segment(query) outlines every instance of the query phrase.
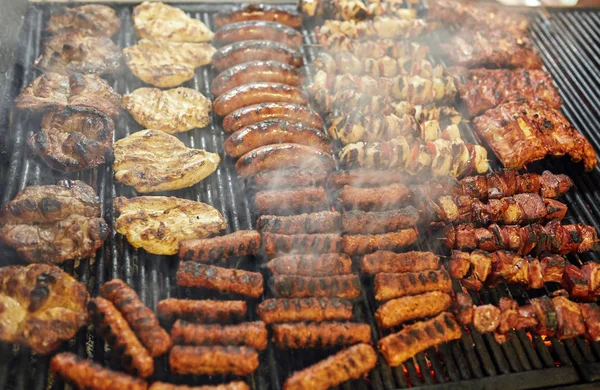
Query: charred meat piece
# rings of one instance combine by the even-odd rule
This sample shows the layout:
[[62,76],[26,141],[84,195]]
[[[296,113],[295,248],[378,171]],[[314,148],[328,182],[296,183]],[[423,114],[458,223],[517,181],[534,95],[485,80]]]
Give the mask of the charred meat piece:
[[244,376],[252,374],[258,367],[259,363],[258,354],[254,349],[246,347],[224,346],[174,346],[171,350],[169,356],[169,364],[171,373],[183,375],[205,375],[228,374],[239,376]]
[[142,345],[128,324],[123,316],[111,302],[101,297],[91,299],[88,303],[88,311],[97,332],[107,343],[111,349],[119,358],[123,367],[128,373],[145,378],[151,376],[154,371],[154,361],[148,352]]
[[238,22],[252,20],[263,20],[277,22],[287,26],[297,28],[302,25],[302,17],[298,12],[271,5],[251,3],[240,6],[229,7],[225,10],[221,11],[215,15],[215,23],[217,27]]
[[312,170],[291,169],[287,170],[267,171],[259,172],[251,178],[251,184],[255,187],[261,189],[279,189],[300,188],[313,186],[314,187],[324,185],[327,177],[327,172],[323,170]]
[[112,151],[112,141],[114,130],[114,124],[111,118],[99,111],[89,108],[67,106],[65,109],[50,112],[44,116],[41,125],[41,131],[35,134],[28,140],[28,144],[32,151],[47,163],[51,168],[65,172],[79,171],[96,167],[105,163],[106,156]]
[[433,270],[417,272],[399,273],[379,273],[375,275],[374,286],[375,298],[379,301],[383,301],[408,295],[415,295],[433,291],[437,291],[449,293],[452,291],[452,281],[447,271],[443,270]]
[[543,296],[543,297],[531,299],[528,306],[521,311],[524,315],[535,318],[537,321],[537,325],[535,329],[536,333],[542,336],[552,337],[556,334],[558,326],[558,315],[550,297]]
[[260,235],[257,231],[251,230],[242,230],[226,235],[203,239],[190,239],[182,241],[179,246],[179,258],[186,261],[191,261],[207,262],[220,260],[235,256],[255,255],[260,247],[261,241]]
[[541,258],[540,262],[541,264],[541,270],[543,277],[543,282],[546,283],[551,282],[560,283],[563,279],[563,274],[566,268],[569,264],[568,260],[562,256],[558,255],[549,255]]
[[303,214],[288,216],[264,215],[259,217],[256,224],[258,230],[262,232],[281,234],[310,234],[329,233],[340,232],[343,219],[339,212],[333,211],[322,211],[320,212]]
[[50,72],[46,72],[30,82],[16,98],[14,102],[16,107],[20,109],[27,109],[36,112],[41,112],[50,109],[64,108],[67,105],[71,92],[68,76],[58,73]]
[[407,179],[408,179],[404,173],[394,170],[368,170],[354,169],[352,170],[331,172],[327,179],[327,186],[334,189],[339,189],[345,186],[358,187],[374,187],[385,186],[397,183],[406,183]]
[[111,117],[117,116],[120,112],[120,103],[121,97],[106,81],[96,74],[84,74],[74,73],[69,76],[70,94],[68,101],[68,105],[75,106],[85,107],[97,110]]
[[466,293],[458,292],[456,296],[455,302],[453,303],[452,310],[456,318],[461,325],[467,325],[473,323],[474,311],[474,307],[472,299],[470,295]]
[[95,390],[111,390],[115,389],[132,390],[145,390],[149,387],[144,380],[116,371],[108,369],[88,359],[83,359],[72,353],[68,352],[63,352],[56,355],[51,359],[50,366],[52,371],[61,377],[76,385],[80,389],[87,388]]
[[579,304],[583,318],[585,322],[586,330],[586,338],[595,342],[600,341],[600,307],[595,303],[582,303]]
[[53,34],[76,30],[86,35],[112,37],[120,28],[120,21],[114,9],[108,6],[91,4],[77,7],[63,8],[52,13],[47,24],[46,30]]
[[238,269],[232,269],[213,266],[190,261],[184,261],[180,263],[177,273],[177,284],[184,287],[197,287],[221,291],[222,292],[231,292],[250,297],[257,298],[263,293],[263,279],[260,273],[251,272]]
[[593,147],[586,138],[577,131],[560,112],[545,104],[532,102],[527,103],[511,102],[499,106],[474,119],[473,123],[480,136],[485,140],[506,168],[520,169],[526,164],[543,158],[548,155],[556,157],[567,155],[575,162],[583,161],[585,170],[592,170],[597,164],[596,154]]
[[371,331],[370,325],[366,324],[347,322],[322,322],[318,323],[309,323],[283,324],[273,325],[273,340],[277,348],[282,349],[325,348],[344,346],[348,346],[361,343],[372,344]]
[[364,256],[361,260],[360,269],[362,273],[371,274],[376,274],[381,272],[388,273],[398,273],[415,272],[435,269],[439,268],[439,257],[432,252],[418,252],[414,251],[402,253],[396,253],[388,251],[378,251]]
[[154,382],[149,388],[149,390],[250,390],[250,388],[245,382],[241,381],[234,381],[225,384],[213,385],[196,386],[176,385],[168,383],[158,382]]
[[483,68],[471,70],[459,70],[456,76],[457,87],[461,98],[465,103],[470,116],[475,116],[506,102],[522,101],[529,102],[540,101],[555,109],[559,109],[561,105],[561,100],[557,90],[553,85],[551,76],[542,70],[530,70],[524,69],[512,70],[504,69],[492,70]]
[[257,192],[255,198],[255,205],[259,214],[278,214],[294,212],[316,212],[328,209],[328,200],[326,190],[322,187],[307,187],[307,188],[287,190],[269,190]]
[[204,323],[223,322],[229,322],[243,318],[246,314],[247,308],[245,301],[197,300],[169,298],[157,302],[157,313],[160,318],[170,323],[175,319],[182,319],[188,321]]
[[416,355],[418,353],[425,350],[430,347],[453,340],[460,338],[462,334],[460,327],[453,315],[447,312],[445,312],[427,321],[417,322],[411,325],[404,327],[400,332],[392,334],[381,339],[378,344],[379,350],[390,366],[397,366]]
[[250,347],[260,351],[265,349],[267,345],[267,330],[264,323],[260,321],[252,322],[247,322],[234,325],[212,325],[196,324],[185,322],[179,320],[175,322],[171,331],[171,336],[175,344],[186,345],[221,345],[244,346]]
[[396,209],[406,201],[410,192],[406,185],[395,183],[390,185],[374,188],[365,188],[345,186],[341,189],[339,198],[340,202],[345,209],[350,210],[357,209],[367,211],[376,211]]
[[88,318],[86,308],[89,296],[85,287],[56,266],[41,264],[25,266],[7,266],[0,269],[0,305],[3,309],[0,313],[0,340],[6,343],[15,343],[28,346],[36,353],[44,355],[49,353],[58,348],[61,342],[71,339],[82,326],[87,323]]
[[414,207],[411,206],[397,210],[379,211],[365,211],[353,210],[342,213],[342,232],[349,234],[362,234],[360,233],[376,234],[392,232],[411,227],[416,225],[419,219],[419,213]]
[[276,295],[283,298],[294,298],[325,297],[336,298],[353,299],[358,297],[360,293],[360,281],[357,275],[351,274],[341,275],[322,277],[309,277],[293,275],[275,275],[273,288]]
[[485,333],[492,332],[496,330],[500,323],[501,313],[500,309],[492,305],[488,305],[476,306],[474,310],[473,321],[473,325],[476,330],[481,333]]
[[153,311],[148,308],[140,299],[135,291],[120,279],[114,279],[104,284],[100,289],[100,292],[103,297],[111,302],[121,313],[125,319],[152,357],[156,357],[162,355],[168,351],[172,344],[171,339],[168,334],[159,324],[158,320]]
[[572,264],[569,264],[565,269],[563,275],[561,285],[569,291],[570,295],[576,298],[583,299],[589,299],[590,291],[588,281],[585,274],[581,271],[583,270]]
[[398,298],[387,301],[376,310],[375,317],[379,326],[384,328],[388,328],[396,326],[408,321],[423,318],[435,316],[451,307],[452,300],[451,296],[446,293],[438,291],[433,291],[417,295]]
[[275,274],[289,275],[310,276],[317,277],[321,276],[342,275],[351,273],[352,261],[347,255],[339,254],[323,254],[321,255],[291,255],[278,257],[270,261],[266,266]]
[[275,299],[266,299],[257,306],[257,315],[266,323],[277,323],[311,321],[316,322],[338,320],[350,320],[352,317],[352,304],[345,299],[320,297],[313,297],[309,298]]
[[342,236],[342,252],[350,256],[357,256],[380,251],[400,251],[413,244],[417,239],[417,231],[413,228],[400,230],[396,232],[373,235],[346,235]]
[[305,234],[289,235],[266,233],[265,231],[262,235],[264,248],[266,255],[271,258],[278,255],[299,253],[312,254],[340,253],[342,249],[342,235],[333,233],[329,234]]
[[296,372],[285,381],[283,388],[285,390],[325,390],[334,386],[338,385],[351,379],[357,379],[369,373],[375,366],[377,362],[377,355],[373,348],[367,344],[358,344],[335,354],[321,361],[316,364]]
[[555,309],[558,323],[556,336],[560,339],[572,338],[586,333],[586,328],[584,318],[580,306],[575,302],[571,301],[565,297],[561,296],[557,296],[551,299]]
[[165,4],[161,2],[145,2],[134,7],[132,16],[134,27],[138,37],[156,40],[164,40],[180,42],[204,42],[211,41],[214,36],[213,32],[200,20],[187,15],[182,9]]
[[335,54],[341,52],[348,52],[356,56],[366,57],[375,59],[387,56],[394,58],[408,58],[416,61],[426,59],[430,51],[428,46],[424,46],[412,41],[389,39],[379,39],[375,38],[368,40],[361,40],[349,38],[340,34],[337,34],[327,39],[324,46],[328,53]]
[[0,239],[6,244],[15,248],[18,254],[29,262],[59,263],[69,260],[75,260],[92,257],[107,237],[109,229],[104,219],[100,217],[100,201],[94,189],[80,181],[63,180],[54,185],[26,187],[23,191],[19,192],[13,200],[4,205],[0,211]]

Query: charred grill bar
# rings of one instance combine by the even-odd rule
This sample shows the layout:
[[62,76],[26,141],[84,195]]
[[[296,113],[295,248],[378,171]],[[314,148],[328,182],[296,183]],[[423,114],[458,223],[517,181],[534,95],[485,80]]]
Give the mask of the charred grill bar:
[[[429,349],[397,367],[391,368],[381,359],[366,381],[361,379],[342,385],[344,389],[384,389],[426,386],[451,385],[462,388],[542,388],[600,380],[600,345],[578,338],[563,340],[541,337],[523,330],[516,331],[507,343],[499,345],[490,334],[480,335],[469,325],[469,332],[463,331],[461,339]],[[546,67],[551,73],[564,100],[563,113],[600,151],[600,136],[593,132],[600,127],[600,78],[596,69],[600,46],[595,38],[600,24],[600,11],[549,11],[552,17],[549,21],[539,12],[531,16],[532,44],[537,47]],[[178,260],[133,250],[123,237],[112,231],[96,259],[64,264],[64,269],[90,288],[94,296],[98,295],[100,285],[114,278],[120,278],[135,288],[143,302],[154,310],[160,299],[185,297],[223,299],[223,295],[177,287],[175,280]],[[102,216],[114,226],[113,196],[132,196],[132,190],[114,182],[112,167],[107,165],[75,175],[65,175],[50,171],[44,163],[31,157],[25,145],[41,118],[17,110],[5,138],[4,165],[0,175],[2,204],[8,201],[27,185],[52,184],[62,178],[81,179],[96,189],[101,199]],[[246,193],[245,183],[237,179],[233,162],[229,159],[219,166],[216,173],[190,189],[175,191],[176,196],[205,202],[220,210],[228,222],[228,233],[253,228],[258,215]],[[570,175],[575,187],[560,200],[570,207],[564,224],[586,223],[600,229],[600,168],[582,176],[578,166],[557,159],[531,164],[532,171],[540,173],[545,169]],[[45,389],[49,383],[50,357],[33,356],[27,348],[16,349],[3,343],[0,347],[0,389]],[[247,380],[253,389],[279,389],[291,374],[330,355],[330,351],[279,351],[272,343],[259,354],[259,369]],[[52,6],[31,4],[24,25],[11,98],[39,74],[31,67],[38,55]],[[523,304],[530,298],[551,294],[557,285],[546,284],[542,290],[529,291],[522,287],[502,283],[493,288],[486,288],[473,296],[475,305],[498,304],[501,297],[509,297]],[[213,116],[209,128],[182,134],[178,137],[188,146],[221,153],[227,135],[222,129],[218,118]],[[119,370],[119,365],[104,354],[104,343],[98,335],[83,328],[73,343],[65,348],[82,356],[91,356],[95,362]],[[374,300],[370,278],[363,280],[360,296],[354,306],[352,322],[370,324],[374,343],[389,333],[379,334],[373,313],[380,305]],[[115,40],[119,47],[132,46],[136,40],[131,21],[131,6],[115,6],[123,25]],[[203,5],[174,4],[216,30],[212,14],[229,5]],[[210,97],[211,82],[217,73],[208,66],[196,71],[194,79],[184,84]],[[126,71],[121,75],[107,77],[109,82],[119,93],[130,93],[143,84]],[[139,130],[139,126],[124,113],[115,120],[115,138],[119,139]],[[198,380],[169,376],[165,359],[158,359],[155,379],[200,385]],[[441,253],[439,236],[421,235],[414,249]],[[597,253],[567,256],[570,262],[579,265],[589,261],[599,261]],[[249,300],[244,322],[260,320],[256,313],[257,300]],[[478,143],[472,131],[466,124],[460,124],[465,143]],[[304,45],[305,64],[315,60],[318,49]],[[249,271],[262,270],[254,261],[244,260],[237,267]],[[306,43],[316,43],[311,29],[303,28],[302,33]],[[222,383],[236,378],[217,376],[201,383]],[[17,255],[7,250],[3,259],[14,259]],[[500,167],[490,152],[492,168]],[[53,388],[64,388],[55,378]],[[230,294],[226,299],[240,299]],[[269,293],[261,298],[272,298]]]

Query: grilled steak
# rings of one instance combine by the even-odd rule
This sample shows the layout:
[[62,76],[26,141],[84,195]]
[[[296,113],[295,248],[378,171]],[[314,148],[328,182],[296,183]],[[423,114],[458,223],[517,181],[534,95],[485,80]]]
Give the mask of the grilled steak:
[[91,36],[103,36],[110,37],[120,30],[120,21],[114,9],[108,6],[91,4],[77,7],[65,8],[53,12],[49,19],[46,30],[51,33],[59,33],[71,30],[75,30]]

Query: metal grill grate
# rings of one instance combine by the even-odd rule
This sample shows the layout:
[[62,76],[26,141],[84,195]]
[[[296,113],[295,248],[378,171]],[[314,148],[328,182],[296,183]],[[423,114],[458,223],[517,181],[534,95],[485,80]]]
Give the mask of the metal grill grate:
[[[368,378],[344,384],[343,389],[386,389],[411,387],[434,388],[542,388],[600,380],[600,346],[579,338],[565,341],[545,340],[522,331],[516,332],[509,342],[499,346],[491,335],[481,335],[470,328],[461,339],[426,351],[400,367],[390,368],[382,360]],[[540,13],[532,15],[532,35],[547,68],[553,75],[565,102],[563,110],[569,120],[600,150],[600,78],[600,11],[551,11],[549,20]],[[178,262],[176,258],[151,255],[132,249],[124,238],[113,231],[95,260],[65,265],[65,270],[73,274],[95,294],[102,283],[116,277],[121,278],[136,289],[144,302],[154,309],[158,300],[170,297],[217,297],[215,293],[178,288],[174,281]],[[110,225],[114,224],[113,197],[135,195],[131,189],[114,182],[112,168],[108,166],[73,176],[63,175],[49,170],[45,165],[28,155],[24,143],[39,125],[40,117],[14,111],[9,129],[5,132],[0,193],[3,203],[13,198],[18,191],[29,185],[51,184],[64,177],[81,179],[93,186],[101,196],[103,215]],[[236,178],[232,160],[225,157],[217,172],[190,189],[170,192],[169,195],[205,202],[220,210],[228,222],[227,232],[252,228],[256,216],[250,205],[251,195],[243,183]],[[575,180],[575,188],[565,197],[570,209],[566,221],[591,224],[600,230],[600,168],[587,175],[580,174],[580,167],[561,160],[532,164],[531,171],[550,169],[556,173],[567,173]],[[32,356],[29,350],[0,344],[0,389],[64,388],[62,383],[52,383],[48,374],[48,357]],[[248,381],[253,389],[279,389],[292,372],[327,356],[331,351],[278,351],[270,345],[261,355],[261,366]],[[13,97],[38,74],[32,67],[44,37],[44,24],[51,10],[50,6],[30,5],[21,38],[22,47],[13,74]],[[115,368],[119,365],[105,353],[104,343],[88,329],[83,329],[72,343],[66,343],[63,348]],[[201,148],[211,152],[221,152],[225,136],[218,119],[213,116],[210,127],[178,135],[187,146]],[[545,290],[530,292],[514,286],[501,285],[492,289],[486,289],[474,297],[475,303],[497,303],[501,296],[509,296],[522,302],[530,297],[551,292],[558,286],[547,286]],[[355,320],[371,324],[375,342],[380,336],[372,314],[377,306],[372,295],[371,280],[364,280],[362,294],[355,307]],[[136,41],[131,22],[131,6],[116,6],[123,25],[115,40],[122,47],[130,46]],[[207,4],[197,5],[184,4],[180,7],[213,28],[212,14],[228,5]],[[210,82],[215,73],[208,67],[197,70],[195,79],[183,85],[196,89],[210,97]],[[109,80],[120,94],[128,93],[143,85],[126,70],[122,75]],[[115,138],[119,139],[141,129],[126,112],[115,121]],[[198,384],[198,379],[169,376],[164,356],[156,367],[155,379]],[[439,251],[435,233],[423,234],[417,246],[421,249]],[[2,247],[1,265],[20,262],[13,251]],[[231,266],[254,270],[261,269],[257,262],[245,259]],[[594,253],[571,257],[571,261],[579,264],[588,260],[599,261]],[[310,44],[304,47],[305,61],[311,62],[317,49]],[[304,28],[303,32],[306,43],[314,43],[314,33]],[[255,302],[249,302],[248,320],[255,319]],[[218,383],[230,378],[202,378],[202,383]],[[463,130],[466,140],[476,140],[471,130],[467,126]],[[497,160],[491,163],[497,169]]]

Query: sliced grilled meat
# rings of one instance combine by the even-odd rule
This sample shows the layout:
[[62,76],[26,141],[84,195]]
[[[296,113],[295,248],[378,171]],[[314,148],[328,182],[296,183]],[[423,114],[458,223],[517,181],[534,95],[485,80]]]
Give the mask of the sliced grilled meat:
[[257,314],[266,324],[277,323],[311,321],[319,322],[323,321],[342,320],[350,320],[352,317],[352,304],[345,299],[320,297],[313,297],[309,298],[275,299],[266,299],[257,306]]
[[375,312],[375,317],[379,326],[384,328],[388,328],[396,326],[408,321],[422,318],[433,317],[446,310],[451,306],[452,300],[451,296],[446,293],[438,291],[434,291],[412,296],[408,296],[390,300],[381,305]]
[[408,295],[415,295],[433,291],[437,291],[449,293],[452,291],[452,281],[447,271],[443,270],[433,270],[417,272],[399,273],[379,273],[375,275],[374,284],[374,288],[375,298],[379,301],[383,301]]
[[255,298],[259,297],[263,291],[263,279],[260,273],[251,272],[238,269],[231,269],[213,266],[190,261],[184,261],[180,263],[177,273],[177,284],[184,287],[197,287],[221,291],[222,292],[231,292],[250,297]]
[[255,196],[255,205],[259,214],[287,214],[297,212],[316,212],[328,209],[328,200],[326,190],[322,187],[308,187],[308,188],[285,190],[269,190],[257,192]]
[[258,354],[254,349],[246,347],[224,346],[174,346],[171,350],[169,356],[169,364],[171,373],[183,375],[205,375],[228,374],[239,376],[244,376],[252,374],[258,367],[259,363]]
[[242,230],[226,235],[203,239],[193,239],[183,240],[179,246],[179,258],[186,261],[190,260],[194,261],[205,262],[216,261],[234,256],[238,256],[255,255],[260,247],[261,241],[260,235],[257,231],[251,230]]
[[367,212],[363,211],[355,210],[344,212],[342,216],[342,232],[349,234],[362,234],[360,233],[376,234],[392,232],[411,227],[416,225],[419,219],[419,213],[413,206],[408,207],[396,210]]
[[437,269],[439,268],[439,257],[432,252],[418,252],[414,251],[403,253],[396,253],[388,251],[377,251],[373,253],[366,255],[362,258],[360,268],[362,273],[375,274],[382,272],[387,273],[399,273],[414,272]]
[[332,233],[340,231],[343,218],[339,212],[333,211],[322,211],[320,212],[303,214],[288,216],[264,215],[260,216],[256,222],[257,230],[268,233],[287,234],[307,234]]
[[296,253],[313,254],[338,253],[342,250],[342,236],[339,234],[305,234],[289,235],[266,233],[262,233],[264,249],[268,257],[272,257],[283,254],[292,254]]
[[352,299],[357,298],[360,293],[360,281],[357,275],[351,274],[342,275],[323,277],[309,277],[293,275],[275,275],[274,280],[274,291],[277,296],[284,298],[326,297]]
[[192,300],[184,299],[168,298],[158,302],[157,307],[157,313],[160,318],[170,323],[175,319],[182,319],[188,321],[204,323],[223,322],[229,322],[243,318],[246,314],[247,308],[245,301],[233,300],[226,301],[216,300]]
[[350,256],[358,256],[382,250],[395,251],[400,251],[417,241],[417,233],[414,228],[400,230],[396,232],[373,235],[346,235],[342,236],[342,252]]
[[270,261],[266,266],[275,274],[309,276],[317,277],[321,276],[342,275],[351,273],[352,263],[351,259],[347,255],[339,254],[323,254],[321,255],[291,255],[278,257]]
[[175,322],[171,331],[171,336],[175,344],[186,345],[221,345],[244,346],[250,347],[260,351],[265,349],[267,345],[267,330],[264,322],[259,321],[253,322],[247,322],[234,325],[214,325],[194,324],[179,320]]
[[273,325],[273,340],[277,348],[282,349],[323,348],[327,348],[344,346],[348,346],[361,343],[372,344],[370,325],[366,324],[347,322],[321,322],[319,323],[309,323],[283,324]]

